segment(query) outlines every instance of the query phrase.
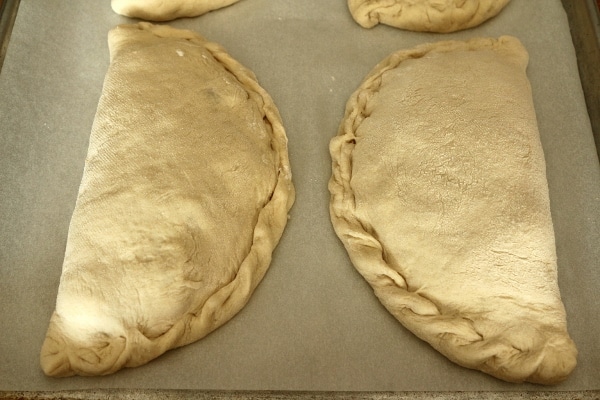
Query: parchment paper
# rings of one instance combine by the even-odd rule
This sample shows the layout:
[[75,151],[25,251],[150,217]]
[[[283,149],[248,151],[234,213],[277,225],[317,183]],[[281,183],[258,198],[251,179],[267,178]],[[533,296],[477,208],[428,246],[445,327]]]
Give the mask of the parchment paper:
[[[224,46],[235,58],[254,71],[263,87],[273,96],[286,126],[297,199],[287,228],[267,274],[246,308],[227,324],[197,343],[169,352],[145,366],[121,371],[108,377],[54,379],[45,377],[39,367],[39,352],[56,297],[68,225],[82,173],[90,130],[108,63],[107,31],[116,25],[134,21],[114,14],[108,1],[46,0],[22,0],[0,79],[0,367],[0,390],[42,390],[107,388],[370,391],[445,390],[459,391],[572,390],[600,389],[600,324],[598,320],[600,211],[600,169],[582,93],[566,16],[559,0],[513,0],[500,15],[477,28],[452,34],[411,33],[382,25],[368,31],[353,22],[344,0],[245,0],[201,17],[171,22],[173,26],[191,29]],[[380,305],[368,285],[353,268],[329,221],[327,183],[331,170],[327,144],[337,131],[347,98],[376,63],[393,51],[429,41],[505,35],[516,35],[530,52],[530,77],[547,164],[559,263],[559,284],[568,315],[569,329],[580,351],[578,368],[566,382],[553,388],[510,384],[453,364],[405,329]]]

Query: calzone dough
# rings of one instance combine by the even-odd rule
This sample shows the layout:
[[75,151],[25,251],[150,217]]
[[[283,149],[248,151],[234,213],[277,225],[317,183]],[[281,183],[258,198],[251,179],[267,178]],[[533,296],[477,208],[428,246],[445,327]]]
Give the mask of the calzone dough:
[[41,352],[41,365],[46,375],[57,376],[110,374],[122,368],[142,365],[168,350],[198,340],[227,321],[244,306],[269,266],[272,253],[282,235],[294,197],[285,134],[278,111],[269,95],[259,85],[253,73],[234,60],[219,46],[190,31],[142,23],[118,26],[109,33],[110,63],[92,130],[83,176],[70,225],[56,305]]
[[143,19],[151,21],[166,21],[184,17],[195,17],[217,9],[231,5],[240,0],[111,0],[111,5],[114,11],[119,14],[130,17]]
[[566,317],[557,282],[557,266],[545,166],[526,69],[529,54],[515,37],[502,37],[497,40],[481,38],[465,42],[450,41],[424,45],[394,53],[376,66],[348,101],[345,116],[338,133],[330,143],[333,172],[329,186],[331,194],[330,211],[333,225],[357,270],[369,282],[380,301],[407,328],[456,363],[508,381],[553,384],[564,380],[575,366],[577,351],[567,331]]
[[407,30],[446,33],[474,27],[497,15],[510,0],[348,0],[348,5],[351,13],[356,22],[367,29],[381,23]]

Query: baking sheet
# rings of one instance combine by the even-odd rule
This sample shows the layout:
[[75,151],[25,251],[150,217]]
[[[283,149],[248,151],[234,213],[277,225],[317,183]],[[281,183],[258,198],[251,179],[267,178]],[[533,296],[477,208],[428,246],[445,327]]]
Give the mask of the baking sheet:
[[[105,388],[141,388],[223,390],[430,391],[600,390],[600,323],[598,318],[600,213],[600,170],[580,83],[566,16],[559,0],[513,0],[499,16],[477,28],[452,34],[413,33],[381,25],[368,31],[352,21],[344,0],[247,0],[197,18],[174,21],[170,25],[194,30],[225,47],[236,59],[254,71],[279,108],[286,128],[297,199],[270,269],[247,306],[234,319],[199,342],[169,352],[145,366],[121,371],[108,377],[54,379],[43,376],[38,364],[39,350],[54,306],[69,221],[83,168],[89,134],[108,61],[106,34],[115,25],[134,21],[113,13],[108,1],[86,2],[75,0],[22,0],[0,78],[0,385],[0,390],[43,390]],[[327,183],[331,170],[327,144],[337,130],[347,98],[376,63],[395,50],[425,42],[507,34],[518,36],[530,52],[530,77],[546,159],[559,262],[559,284],[568,315],[569,330],[580,351],[578,367],[565,383],[551,388],[528,384],[514,385],[453,364],[402,327],[377,301],[368,285],[353,268],[329,221]]]

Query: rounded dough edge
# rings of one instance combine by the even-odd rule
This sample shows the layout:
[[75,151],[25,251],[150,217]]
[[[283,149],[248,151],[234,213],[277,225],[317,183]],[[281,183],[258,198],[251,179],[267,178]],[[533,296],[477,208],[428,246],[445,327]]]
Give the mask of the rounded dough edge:
[[168,21],[185,17],[196,17],[217,9],[225,7],[240,1],[238,0],[172,0],[168,1],[154,0],[111,0],[111,6],[114,12],[124,16],[152,21]]

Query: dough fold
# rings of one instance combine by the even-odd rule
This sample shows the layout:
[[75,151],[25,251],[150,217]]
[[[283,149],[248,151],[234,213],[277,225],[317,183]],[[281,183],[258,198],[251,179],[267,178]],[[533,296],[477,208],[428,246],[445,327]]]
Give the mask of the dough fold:
[[231,5],[240,0],[136,0],[111,0],[111,4],[113,11],[124,16],[152,21],[167,21],[185,17],[196,17],[211,11]]
[[510,0],[348,0],[348,7],[355,21],[363,27],[370,28],[380,23],[407,30],[446,33],[467,29],[477,26],[498,14]]
[[190,31],[144,23],[118,26],[109,33],[110,63],[93,125],[82,180],[70,225],[56,306],[41,350],[40,363],[46,375],[54,376],[111,374],[122,368],[142,365],[170,349],[195,342],[223,324],[242,309],[268,269],[273,252],[285,228],[294,197],[285,133],[277,108],[251,71],[239,64],[219,46]]
[[577,350],[567,331],[566,314],[559,294],[555,246],[544,160],[526,68],[529,54],[516,38],[505,36],[498,39],[478,38],[465,42],[449,41],[427,44],[394,53],[377,65],[350,98],[338,134],[331,140],[332,176],[329,183],[331,220],[356,269],[368,282],[383,305],[407,328],[457,364],[509,381],[554,384],[564,380],[576,365]]

